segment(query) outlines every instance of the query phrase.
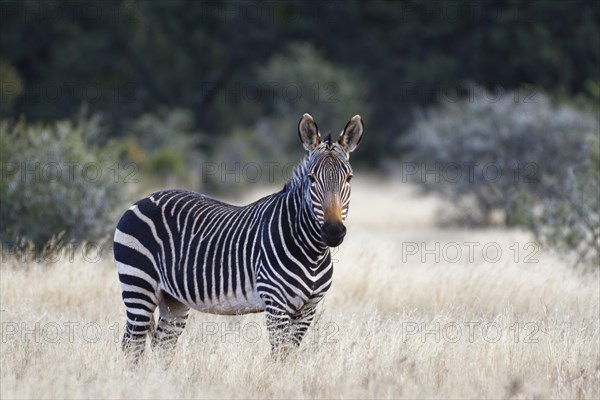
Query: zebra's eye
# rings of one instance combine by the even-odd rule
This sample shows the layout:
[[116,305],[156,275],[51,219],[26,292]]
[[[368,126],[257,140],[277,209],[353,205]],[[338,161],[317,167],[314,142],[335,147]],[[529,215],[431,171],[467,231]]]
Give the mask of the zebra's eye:
[[346,178],[346,182],[349,183],[351,180],[353,176],[352,174],[348,174]]
[[311,173],[310,175],[309,173],[309,178],[312,183],[313,183],[317,180],[316,179],[315,175]]

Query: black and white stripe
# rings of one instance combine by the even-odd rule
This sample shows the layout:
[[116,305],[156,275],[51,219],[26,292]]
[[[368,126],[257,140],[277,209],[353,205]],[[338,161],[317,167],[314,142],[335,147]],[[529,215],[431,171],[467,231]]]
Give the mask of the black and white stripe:
[[[340,225],[347,215],[350,193],[349,178],[352,173],[348,158],[348,125],[337,142],[322,141],[313,119],[305,114],[302,121],[314,128],[308,155],[297,168],[291,181],[281,191],[243,207],[233,206],[192,191],[170,190],[155,193],[137,202],[125,212],[118,224],[114,239],[114,253],[127,314],[127,326],[122,346],[138,356],[143,352],[147,332],[153,328],[153,313],[158,306],[160,315],[152,343],[171,351],[186,324],[189,308],[208,313],[232,315],[266,311],[268,328],[273,351],[299,344],[314,318],[315,308],[331,285],[333,272],[329,248],[330,240],[323,228],[329,215],[341,215]],[[362,134],[362,123],[359,117],[355,117],[361,128],[356,142]],[[306,138],[300,135],[306,148]]]

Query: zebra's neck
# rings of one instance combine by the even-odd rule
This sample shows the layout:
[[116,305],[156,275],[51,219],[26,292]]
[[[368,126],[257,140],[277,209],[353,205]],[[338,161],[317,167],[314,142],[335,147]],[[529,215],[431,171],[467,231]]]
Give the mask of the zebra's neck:
[[306,254],[311,262],[318,264],[329,252],[329,248],[323,241],[321,235],[321,227],[314,214],[312,207],[312,202],[310,194],[310,183],[307,177],[306,159],[294,170],[294,176],[291,181],[286,184],[284,188],[279,194],[279,198],[286,211],[279,214],[282,219],[280,223],[291,228],[283,238],[285,242],[295,246],[301,247],[302,251]]

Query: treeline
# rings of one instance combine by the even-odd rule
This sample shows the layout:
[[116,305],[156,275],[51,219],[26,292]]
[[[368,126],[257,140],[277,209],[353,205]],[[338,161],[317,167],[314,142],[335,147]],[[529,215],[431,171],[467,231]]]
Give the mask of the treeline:
[[600,6],[596,0],[550,1],[324,1],[257,2],[239,1],[78,1],[27,0],[1,2],[0,69],[0,112],[2,117],[49,121],[74,116],[84,103],[92,114],[101,114],[111,136],[125,136],[144,116],[185,109],[193,117],[189,131],[205,133],[198,149],[210,155],[233,132],[255,131],[259,118],[268,123],[269,140],[279,141],[278,146],[291,146],[286,137],[294,136],[295,122],[304,111],[312,112],[325,129],[338,129],[354,113],[362,114],[371,132],[358,159],[372,162],[395,156],[398,149],[390,145],[413,121],[414,109],[466,96],[473,87],[516,89],[526,86],[570,97],[578,95],[588,96],[600,80]]

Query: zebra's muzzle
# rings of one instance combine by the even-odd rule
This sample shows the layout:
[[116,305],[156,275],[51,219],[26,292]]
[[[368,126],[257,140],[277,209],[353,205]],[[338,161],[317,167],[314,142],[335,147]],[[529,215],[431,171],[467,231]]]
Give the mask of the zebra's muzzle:
[[323,225],[321,231],[322,238],[326,245],[330,247],[337,247],[342,243],[346,233],[346,228],[341,221],[329,222],[331,221],[326,221]]

